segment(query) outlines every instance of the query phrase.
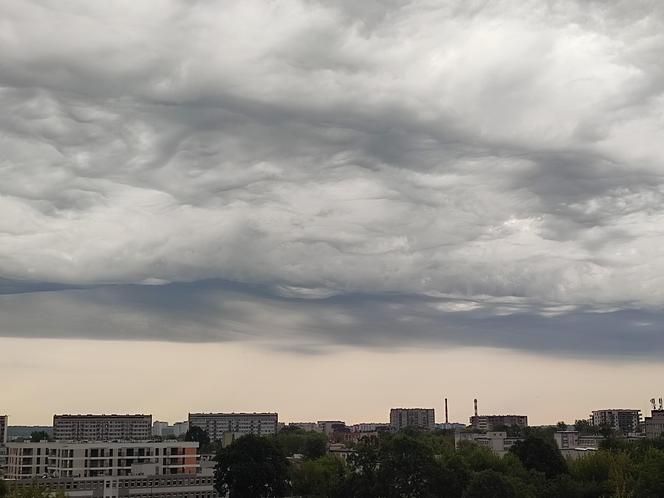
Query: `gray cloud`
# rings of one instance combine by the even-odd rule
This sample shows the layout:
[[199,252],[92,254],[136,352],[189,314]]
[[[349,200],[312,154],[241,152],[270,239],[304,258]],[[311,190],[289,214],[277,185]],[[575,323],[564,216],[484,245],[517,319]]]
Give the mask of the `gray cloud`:
[[[652,329],[633,323],[656,323],[664,301],[662,243],[664,71],[659,62],[664,51],[664,9],[656,2],[474,2],[374,1],[367,2],[161,1],[97,3],[8,0],[0,8],[0,210],[0,269],[4,335],[74,335],[182,340],[221,340],[260,336],[286,347],[315,348],[322,344],[401,345],[439,342],[553,350],[647,351]],[[191,298],[173,307],[173,289],[197,289],[205,305]],[[230,282],[242,286],[242,300],[228,297]],[[95,325],[95,315],[109,313],[114,319]],[[505,315],[503,303],[517,303],[519,308]],[[204,282],[224,281],[223,292]],[[60,322],[41,321],[48,315],[64,317]]]

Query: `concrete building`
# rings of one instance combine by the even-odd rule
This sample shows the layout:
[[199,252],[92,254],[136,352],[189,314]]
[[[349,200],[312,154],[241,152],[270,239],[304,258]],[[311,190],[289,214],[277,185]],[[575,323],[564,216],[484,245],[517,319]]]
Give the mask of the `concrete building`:
[[391,427],[389,423],[360,423],[349,426],[352,433],[376,433],[380,432],[389,431]]
[[[139,474],[119,477],[57,478],[45,478],[38,481],[40,485],[52,492],[64,491],[68,498],[122,498],[127,497],[140,498],[218,498],[219,496],[214,489],[214,478],[212,473],[171,476]],[[16,481],[11,481],[10,485],[17,488],[28,487],[34,485],[34,479],[23,479]]]
[[181,422],[177,422],[172,426],[173,430],[173,434],[175,438],[185,435],[189,429],[189,422],[187,421],[183,421]]
[[329,436],[336,432],[346,432],[347,428],[344,421],[334,420],[327,420],[323,421],[317,421],[317,430],[326,434]]
[[53,431],[54,439],[61,441],[102,441],[125,440],[149,440],[152,436],[152,415],[87,415],[54,415],[53,420]]
[[625,434],[638,432],[640,430],[641,416],[640,410],[636,409],[605,409],[593,411],[590,417],[590,423],[595,426],[601,426],[606,425],[617,431]]
[[585,455],[590,451],[594,451],[599,449],[601,443],[605,438],[600,435],[582,435],[577,431],[569,430],[554,432],[554,439],[558,448],[564,457],[578,458]]
[[315,422],[290,422],[287,427],[293,428],[297,428],[306,431],[318,431],[318,424]]
[[209,436],[212,441],[223,441],[224,444],[244,435],[249,434],[253,434],[261,436],[277,434],[278,413],[189,413],[189,426],[202,428]]
[[664,432],[664,410],[660,409],[652,409],[650,417],[645,417],[644,421],[645,435],[647,438],[654,439],[660,437]]
[[412,427],[433,430],[435,426],[435,410],[432,408],[393,408],[390,412],[390,426],[392,430],[397,431],[407,427]]
[[501,430],[507,427],[516,426],[524,430],[528,425],[527,416],[519,415],[475,415],[470,417],[470,425],[475,429],[486,431],[492,431]]
[[8,440],[8,416],[6,415],[0,415],[0,446],[2,446],[6,444]]
[[152,430],[151,432],[152,436],[159,437],[164,437],[164,435],[168,433],[169,424],[167,422],[159,421],[155,421],[152,425]]
[[491,449],[496,455],[501,456],[505,455],[516,442],[522,440],[521,438],[511,438],[507,437],[507,433],[503,431],[491,431],[484,433],[462,432],[455,432],[455,446],[457,449],[462,442],[467,442],[480,445]]
[[467,425],[460,423],[451,423],[447,422],[449,423],[439,423],[435,424],[435,428],[439,430],[444,430],[461,431],[465,429]]
[[146,472],[143,467],[150,466],[150,472],[156,475],[168,475],[195,474],[199,467],[198,443],[173,441],[166,442],[55,442],[42,441],[38,443],[25,442],[21,443],[15,442],[8,443],[7,479],[32,479],[42,477],[112,477],[133,475]]

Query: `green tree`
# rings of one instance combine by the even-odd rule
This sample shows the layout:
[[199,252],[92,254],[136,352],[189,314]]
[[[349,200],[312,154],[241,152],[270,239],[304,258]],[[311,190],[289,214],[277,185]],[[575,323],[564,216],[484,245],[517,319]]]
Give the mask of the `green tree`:
[[650,449],[646,455],[638,470],[638,475],[635,488],[635,496],[642,498],[660,498],[664,496],[664,452],[654,449]]
[[211,447],[210,437],[206,431],[201,428],[196,426],[192,426],[185,434],[185,441],[189,441],[198,442],[200,450],[203,453],[210,451]]
[[556,427],[558,430],[563,431],[567,429],[567,425],[566,422],[562,421],[558,421],[560,422],[557,422]]
[[485,470],[475,474],[472,478],[467,488],[463,494],[463,498],[515,498],[518,496],[516,490],[511,482],[502,474],[493,470]]
[[311,498],[333,498],[341,495],[341,491],[348,475],[348,465],[340,458],[332,456],[326,456],[313,460],[307,460],[295,466],[292,473],[292,482],[293,494],[304,497]]
[[46,487],[35,484],[27,487],[15,487],[9,490],[8,498],[67,498],[63,491],[49,491]]
[[217,464],[215,470],[215,489],[224,497],[227,493],[230,498],[263,498],[284,497],[289,490],[289,463],[281,449],[274,440],[252,435],[247,435],[238,439],[226,448],[221,449],[218,453],[216,458]]
[[31,442],[49,441],[49,436],[47,432],[45,431],[42,430],[38,431],[33,431],[30,438]]
[[525,439],[516,443],[511,447],[510,452],[519,458],[526,469],[543,472],[548,479],[567,472],[567,465],[559,450],[551,442],[536,437],[530,436]]
[[291,456],[295,454],[303,454],[306,458],[315,459],[325,455],[327,447],[327,437],[322,433],[310,431],[305,431],[301,429],[288,427],[281,430],[275,437],[276,442],[282,449],[287,456]]

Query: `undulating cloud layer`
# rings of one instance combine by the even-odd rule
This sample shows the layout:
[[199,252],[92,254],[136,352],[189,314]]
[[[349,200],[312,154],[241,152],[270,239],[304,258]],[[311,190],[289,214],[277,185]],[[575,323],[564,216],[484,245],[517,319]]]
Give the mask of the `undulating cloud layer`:
[[652,1],[458,1],[168,0],[99,2],[50,0],[2,0],[0,16],[0,334],[8,336],[68,336],[195,341],[261,339],[283,348],[317,352],[327,344],[380,346],[454,343],[591,354],[658,354],[664,350],[664,121],[664,4]]

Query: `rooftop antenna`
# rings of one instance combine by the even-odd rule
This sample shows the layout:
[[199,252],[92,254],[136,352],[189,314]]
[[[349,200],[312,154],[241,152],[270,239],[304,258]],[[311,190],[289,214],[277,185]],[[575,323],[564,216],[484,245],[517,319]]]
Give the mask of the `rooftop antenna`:
[[477,418],[478,414],[478,409],[477,405],[478,401],[475,397],[474,402],[474,414]]
[[657,406],[656,408],[656,402],[655,398],[652,398],[651,397],[650,402],[652,405],[652,409],[655,410],[656,410]]
[[448,413],[448,400],[449,399],[445,398],[445,424],[449,424]]

